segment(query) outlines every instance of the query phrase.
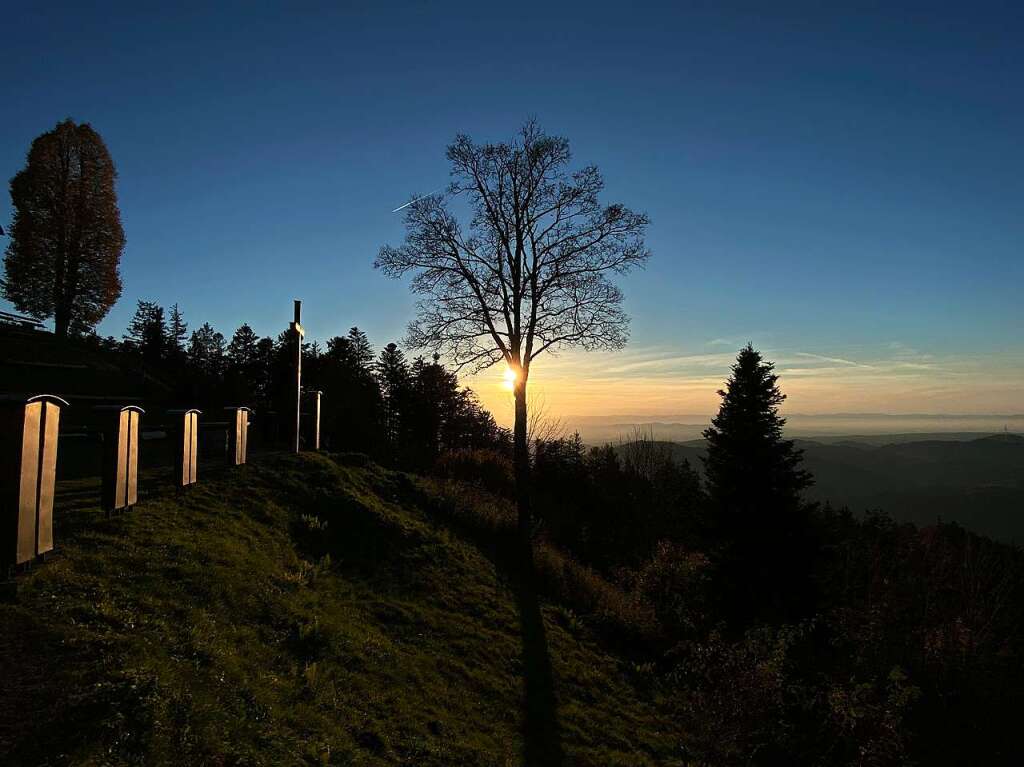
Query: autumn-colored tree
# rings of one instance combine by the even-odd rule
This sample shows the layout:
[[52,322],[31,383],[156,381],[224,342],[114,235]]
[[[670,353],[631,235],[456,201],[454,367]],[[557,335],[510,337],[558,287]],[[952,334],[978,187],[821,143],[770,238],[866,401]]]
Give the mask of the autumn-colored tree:
[[78,125],[69,119],[33,140],[25,166],[9,183],[14,215],[4,261],[6,277],[2,292],[19,310],[39,319],[53,318],[57,336],[87,332],[101,320],[121,295],[119,263],[125,242],[115,190],[116,169],[102,137],[87,124]]
[[[650,255],[643,242],[648,218],[619,204],[601,205],[602,176],[594,165],[571,171],[569,141],[543,133],[531,120],[511,142],[479,145],[466,136],[458,136],[447,152],[453,180],[446,192],[415,199],[406,206],[406,242],[400,247],[383,246],[374,264],[392,278],[412,274],[412,290],[422,295],[418,317],[409,327],[408,346],[446,353],[459,369],[479,370],[503,361],[515,374],[514,447],[518,513],[521,533],[530,532],[527,386],[533,361],[542,353],[566,347],[617,349],[627,342],[628,319],[622,309],[623,295],[610,278],[643,264]],[[466,224],[461,225],[449,202],[456,201],[471,212]]]

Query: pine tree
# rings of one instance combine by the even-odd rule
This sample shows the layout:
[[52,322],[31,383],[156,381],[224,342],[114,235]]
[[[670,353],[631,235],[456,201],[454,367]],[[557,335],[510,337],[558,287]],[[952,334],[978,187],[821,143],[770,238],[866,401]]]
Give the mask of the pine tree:
[[250,373],[257,358],[257,346],[260,338],[247,323],[239,327],[233,335],[230,343],[227,348],[227,362],[231,370],[244,375]]
[[275,351],[274,339],[268,337],[263,337],[257,342],[255,360],[255,392],[257,400],[261,407],[269,408],[274,389]]
[[384,406],[384,428],[386,441],[392,448],[393,458],[403,430],[408,425],[402,419],[406,415],[410,375],[409,367],[401,350],[394,343],[390,343],[381,351],[376,367],[376,376],[380,388]]
[[354,326],[348,332],[347,337],[352,346],[354,361],[359,367],[369,370],[372,365],[374,357],[373,349],[366,334]]
[[166,356],[169,339],[169,331],[164,316],[164,308],[153,302],[138,300],[136,311],[128,325],[127,331],[124,337],[131,347],[140,352],[147,362],[158,362]]
[[715,526],[723,545],[723,569],[731,585],[734,616],[742,620],[754,616],[788,614],[807,595],[807,508],[800,493],[812,483],[811,475],[800,467],[803,452],[782,437],[785,421],[777,410],[786,398],[779,388],[773,364],[765,361],[749,343],[738,355],[725,389],[718,392],[722,400],[719,412],[704,433],[708,446],[704,461],[707,489]]
[[713,505],[721,513],[752,519],[768,504],[773,508],[791,508],[799,502],[800,492],[811,484],[811,476],[800,468],[803,453],[782,436],[785,419],[779,415],[778,408],[786,398],[778,386],[773,363],[763,361],[761,356],[749,343],[739,354],[725,389],[718,392],[722,400],[719,412],[703,435],[709,445],[704,462],[709,494]]
[[181,312],[176,302],[171,308],[168,329],[169,356],[179,360],[184,357],[188,336],[188,327]]
[[216,379],[222,375],[224,368],[225,341],[223,335],[212,328],[208,323],[204,323],[200,328],[192,333],[189,344],[188,353],[189,362],[198,373]]
[[234,333],[226,349],[225,362],[225,380],[227,391],[232,400],[241,403],[250,404],[254,402],[259,388],[258,377],[258,348],[259,338],[248,324],[243,324]]

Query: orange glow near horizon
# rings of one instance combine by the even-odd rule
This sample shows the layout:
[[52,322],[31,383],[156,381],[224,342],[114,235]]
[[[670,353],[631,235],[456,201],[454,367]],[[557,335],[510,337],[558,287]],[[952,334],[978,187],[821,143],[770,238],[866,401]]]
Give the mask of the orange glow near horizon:
[[[781,388],[787,396],[783,414],[864,413],[1021,414],[1024,397],[1024,355],[1008,354],[932,356],[897,346],[857,357],[782,349],[765,349],[765,358],[775,361]],[[729,349],[690,353],[647,347],[612,353],[571,353],[548,359],[531,372],[531,396],[544,398],[547,413],[562,419],[616,415],[647,416],[657,421],[680,413],[710,417],[721,404],[717,392],[729,374],[736,353]],[[510,393],[515,387],[516,372],[504,366],[499,377],[467,376],[463,382],[474,389],[501,425],[509,425],[514,415]]]

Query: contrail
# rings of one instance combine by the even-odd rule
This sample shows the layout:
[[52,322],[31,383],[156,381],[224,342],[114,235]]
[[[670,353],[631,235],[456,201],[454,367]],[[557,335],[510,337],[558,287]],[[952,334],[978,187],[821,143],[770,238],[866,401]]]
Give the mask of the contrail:
[[398,212],[412,204],[418,201],[429,197],[444,188],[440,187],[424,195],[414,199],[400,206],[392,211],[392,213]]

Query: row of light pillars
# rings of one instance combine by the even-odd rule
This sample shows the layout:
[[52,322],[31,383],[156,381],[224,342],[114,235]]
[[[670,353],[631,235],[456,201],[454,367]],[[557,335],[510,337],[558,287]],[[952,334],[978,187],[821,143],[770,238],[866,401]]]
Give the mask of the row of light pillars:
[[[60,411],[69,404],[55,395],[37,395],[24,400],[11,399],[0,402],[0,566],[0,580],[9,567],[21,565],[46,556],[53,550],[53,514]],[[144,410],[137,406],[102,406],[94,409],[102,414],[103,453],[101,475],[101,508],[108,512],[128,510],[138,502],[138,482],[140,425]],[[168,411],[176,420],[169,428],[172,445],[174,484],[184,489],[197,481],[199,409]],[[246,464],[250,407],[228,407],[227,463],[234,466]]]
[[[65,400],[53,395],[39,395],[24,399],[0,400],[0,578],[13,566],[19,566],[45,556],[53,550],[53,507],[55,487],[58,431],[61,407],[70,407]],[[137,503],[140,425],[144,410],[137,406],[95,408],[109,415],[104,424],[104,451],[101,484],[101,506],[108,511],[129,509]],[[199,409],[167,411],[178,421],[170,430],[173,441],[174,481],[178,487],[185,488],[197,482]],[[304,330],[301,325],[301,300],[294,301],[294,319],[289,328],[294,349],[294,367],[295,417],[289,447],[298,453],[301,447],[302,413],[301,349]],[[229,407],[227,457],[230,465],[246,464],[250,407]],[[309,449],[320,450],[321,391],[306,392],[310,400],[310,427],[307,443]]]

